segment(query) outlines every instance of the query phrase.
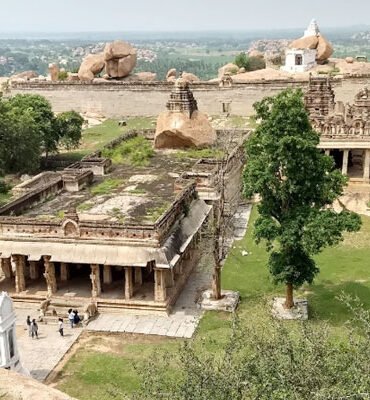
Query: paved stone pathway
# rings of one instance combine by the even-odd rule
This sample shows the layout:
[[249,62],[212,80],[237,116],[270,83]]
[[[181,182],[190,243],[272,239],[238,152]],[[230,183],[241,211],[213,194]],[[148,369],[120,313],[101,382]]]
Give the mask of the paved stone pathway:
[[[212,263],[204,260],[192,273],[170,316],[156,315],[136,315],[132,313],[112,314],[105,313],[99,316],[84,329],[88,331],[111,332],[121,332],[156,335],[181,338],[191,338],[201,318],[202,314],[196,303],[201,292],[210,287],[212,272]],[[41,381],[45,379],[60,361],[82,332],[82,328],[70,329],[67,318],[64,325],[65,337],[60,337],[57,325],[51,324],[47,325],[39,324],[39,340],[29,338],[25,323],[27,315],[36,318],[38,314],[36,307],[30,308],[24,308],[16,307],[18,347],[24,367],[28,369],[33,377]],[[249,219],[251,206],[244,205],[239,207],[233,221],[234,231],[233,240],[239,240],[244,236]]]
[[28,331],[25,323],[27,315],[36,318],[38,314],[36,308],[20,308],[16,307],[15,310],[17,317],[16,325],[17,331],[17,342],[22,364],[30,373],[32,377],[38,380],[43,381],[60,361],[82,332],[82,328],[75,328],[71,329],[65,322],[64,327],[64,332],[65,336],[61,337],[58,331],[58,326],[55,324],[46,325],[41,323],[38,324],[39,330],[38,329],[39,339],[33,339],[28,336]]

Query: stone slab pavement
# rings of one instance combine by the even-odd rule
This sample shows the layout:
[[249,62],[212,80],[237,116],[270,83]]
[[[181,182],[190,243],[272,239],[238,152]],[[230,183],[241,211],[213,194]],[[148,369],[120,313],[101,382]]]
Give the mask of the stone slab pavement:
[[43,381],[56,366],[77,339],[82,332],[82,328],[75,328],[71,329],[65,321],[64,326],[64,338],[59,335],[57,324],[38,324],[38,339],[32,339],[28,334],[28,330],[25,322],[28,314],[32,318],[36,318],[38,314],[36,308],[25,308],[15,307],[16,317],[17,315],[16,327],[18,348],[22,364],[30,373],[32,377],[38,380]]

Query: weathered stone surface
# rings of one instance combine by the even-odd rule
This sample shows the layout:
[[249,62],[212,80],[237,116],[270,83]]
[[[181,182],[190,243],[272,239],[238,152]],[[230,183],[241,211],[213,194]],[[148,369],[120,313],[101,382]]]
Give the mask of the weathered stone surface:
[[323,62],[327,60],[333,53],[333,48],[331,44],[322,36],[320,35],[318,38],[317,54],[316,58],[318,62]]
[[33,78],[36,78],[40,75],[34,71],[25,71],[20,73],[11,76],[11,78],[9,79],[14,80],[20,79],[29,80]]
[[51,81],[55,82],[58,81],[59,69],[58,65],[54,63],[50,63],[48,67],[48,71],[50,76]]
[[103,52],[98,54],[91,54],[85,57],[79,69],[78,76],[81,81],[92,81],[96,75],[103,71],[105,63],[104,62],[104,56]]
[[232,291],[228,290],[222,290],[221,295],[222,296],[220,300],[216,300],[212,298],[212,290],[207,290],[203,292],[200,300],[199,305],[202,310],[208,310],[230,312],[234,312],[239,304],[240,296],[239,292]]
[[[23,399],[34,400],[73,400],[73,398],[59,391],[41,383],[32,378],[21,375],[15,372],[3,369],[0,369],[0,383],[1,393],[6,395],[6,399],[13,400]],[[39,358],[43,358],[43,354],[39,354]]]
[[319,42],[319,38],[316,36],[306,36],[308,37],[303,37],[295,40],[291,43],[289,47],[295,49],[316,49],[318,46]]
[[169,70],[166,75],[166,81],[169,81],[174,82],[176,79],[177,74],[177,70],[174,68],[173,68]]
[[237,74],[239,70],[239,68],[236,64],[230,63],[229,63],[225,65],[218,70],[218,77],[220,78],[226,74],[233,75]]
[[186,72],[183,72],[182,74],[182,78],[186,81],[190,83],[196,82],[200,82],[200,79],[194,74]]
[[285,320],[308,320],[308,304],[306,299],[298,299],[294,298],[294,307],[290,309],[284,308],[285,298],[277,297],[273,299],[272,313],[275,318]]
[[78,81],[80,80],[78,74],[79,73],[68,73],[68,76],[67,81]]
[[254,50],[252,50],[248,53],[249,57],[254,57],[262,59],[264,59],[264,53],[260,52],[262,51]]
[[124,78],[124,81],[136,82],[138,81],[145,82],[149,82],[156,81],[157,79],[157,75],[156,73],[148,72],[139,72],[135,74],[130,74],[130,75]]
[[346,62],[352,64],[354,62],[354,58],[352,57],[346,57],[345,60]]
[[106,64],[106,73],[112,78],[123,78],[129,75],[132,71],[136,65],[137,57],[136,49],[132,47],[129,43],[119,40],[107,44],[104,50],[104,57]]
[[190,119],[186,113],[166,111],[160,114],[158,118],[155,139],[155,148],[175,148],[198,147],[209,145],[214,143],[216,139],[216,134],[211,125],[206,114],[196,111],[193,112]]

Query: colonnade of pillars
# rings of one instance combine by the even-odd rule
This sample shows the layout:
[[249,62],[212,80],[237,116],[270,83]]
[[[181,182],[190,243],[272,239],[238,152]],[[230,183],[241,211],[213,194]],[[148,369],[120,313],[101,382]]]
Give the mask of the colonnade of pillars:
[[[15,283],[15,291],[19,293],[26,290],[26,256],[22,255],[12,255],[12,258],[5,258],[1,259],[1,268],[4,276],[9,279],[14,277]],[[103,267],[103,284],[112,284],[113,280],[112,273],[112,266],[108,265],[90,264],[91,271],[90,276],[92,288],[91,293],[93,298],[99,297],[102,291],[102,287],[100,275],[100,268]],[[134,285],[143,285],[143,275],[141,267],[124,267],[124,288],[123,293],[126,300],[132,299],[134,293]],[[58,289],[57,285],[56,272],[54,263],[50,261],[51,256],[43,256],[44,268],[43,275],[45,279],[47,288],[47,294],[49,297],[56,293]],[[163,301],[166,299],[167,277],[168,272],[171,276],[171,271],[166,270],[154,269],[154,301]],[[29,276],[32,280],[36,280],[40,278],[40,273],[39,262],[33,261],[29,261]],[[70,265],[67,263],[60,263],[60,281],[68,281],[70,278]]]
[[[363,180],[367,183],[370,179],[370,149],[366,149],[365,151],[364,149],[363,168]],[[350,149],[344,149],[343,151],[342,170],[342,174],[344,175],[348,175],[348,169],[349,155]],[[325,149],[325,153],[326,155],[330,155],[330,149]]]

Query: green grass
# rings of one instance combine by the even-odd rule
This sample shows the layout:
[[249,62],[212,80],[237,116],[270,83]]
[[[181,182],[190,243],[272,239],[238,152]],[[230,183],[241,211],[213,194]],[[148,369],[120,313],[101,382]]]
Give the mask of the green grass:
[[[349,294],[359,296],[366,307],[370,307],[369,261],[370,257],[370,218],[362,216],[363,224],[361,232],[347,235],[345,241],[334,248],[327,249],[316,257],[320,272],[313,285],[307,285],[297,291],[297,295],[307,297],[310,305],[311,324],[319,324],[328,321],[335,336],[340,337],[343,331],[343,325],[350,317],[349,313],[336,297],[343,291]],[[135,343],[123,344],[118,354],[102,354],[97,351],[93,351],[87,346],[80,349],[66,365],[62,373],[64,377],[58,388],[82,400],[91,398],[91,393],[102,399],[114,399],[118,397],[111,391],[114,383],[120,392],[130,394],[139,386],[139,378],[133,366],[136,361],[145,361],[155,350],[175,352],[179,342],[164,338],[159,343],[142,343],[139,338]],[[251,323],[267,318],[270,313],[269,302],[273,296],[285,294],[283,285],[275,286],[271,281],[266,264],[269,257],[263,245],[255,245],[252,234],[252,227],[258,212],[253,209],[247,235],[240,241],[235,243],[225,263],[222,276],[222,286],[226,289],[239,290],[242,299],[238,309],[238,314],[241,321]],[[200,322],[194,341],[199,350],[218,354],[230,333],[231,315],[227,313],[207,312]],[[142,336],[142,342],[152,340],[146,336]],[[248,251],[247,257],[241,254],[242,249]]]
[[136,166],[146,166],[149,164],[150,158],[154,156],[154,151],[152,147],[151,143],[142,136],[138,136],[123,142],[119,145],[113,149],[105,149],[103,152],[103,156],[108,157],[112,159],[113,163],[118,164],[124,164]]
[[11,199],[12,195],[11,191],[6,192],[8,193],[0,193],[0,206],[4,205]]
[[144,129],[155,128],[155,120],[151,117],[131,117],[129,118],[125,118],[127,125],[122,127],[118,125],[119,120],[109,119],[101,124],[84,130],[82,134],[81,144],[79,148],[70,152],[62,153],[59,156],[67,160],[78,161],[84,156],[94,151],[98,150],[111,141],[124,133],[136,129]]
[[168,208],[170,203],[168,202],[163,203],[165,204],[151,208],[148,209],[145,217],[143,218],[146,220],[153,223],[157,221],[157,219],[161,217]]
[[124,181],[123,179],[113,178],[109,178],[107,179],[106,179],[102,182],[90,188],[90,192],[94,195],[100,195],[109,194],[115,189],[119,187]]
[[193,159],[199,159],[203,158],[210,159],[222,159],[224,155],[224,153],[221,149],[213,148],[207,148],[203,149],[188,149],[176,152],[175,157],[180,160],[185,160],[190,158]]

